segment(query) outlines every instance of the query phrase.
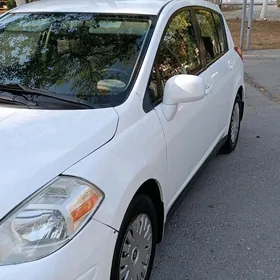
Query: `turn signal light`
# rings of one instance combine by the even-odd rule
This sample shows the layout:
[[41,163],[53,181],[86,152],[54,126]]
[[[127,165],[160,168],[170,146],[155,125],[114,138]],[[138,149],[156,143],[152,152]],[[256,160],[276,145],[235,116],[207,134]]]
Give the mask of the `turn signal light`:
[[99,201],[99,198],[97,194],[95,192],[92,196],[85,201],[78,207],[75,210],[71,211],[71,215],[73,219],[74,222],[80,221],[79,220],[90,212],[91,212],[94,207],[96,207],[96,203],[97,205]]

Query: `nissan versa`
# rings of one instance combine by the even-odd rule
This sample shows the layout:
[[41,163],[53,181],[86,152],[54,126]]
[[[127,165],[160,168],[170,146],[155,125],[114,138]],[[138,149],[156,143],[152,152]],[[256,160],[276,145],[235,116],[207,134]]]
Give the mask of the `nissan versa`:
[[236,148],[244,106],[244,71],[240,49],[234,46],[228,27],[218,6],[201,0],[41,0],[13,9],[0,17],[0,246],[0,280],[148,280],[151,273],[157,243],[161,241],[167,214],[176,200],[209,156],[220,150],[229,154]]

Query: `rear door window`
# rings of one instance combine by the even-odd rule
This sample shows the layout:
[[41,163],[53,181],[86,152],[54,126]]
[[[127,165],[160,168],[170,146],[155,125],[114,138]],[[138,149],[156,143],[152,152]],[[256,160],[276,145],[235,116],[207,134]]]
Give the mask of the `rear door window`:
[[213,13],[214,21],[215,21],[215,25],[217,32],[220,45],[220,50],[222,54],[228,51],[228,47],[226,33],[224,22],[222,16],[217,14],[218,13]]
[[210,11],[201,9],[195,9],[196,19],[197,17],[198,26],[204,46],[205,50],[206,62],[208,64],[212,63],[215,59],[219,57],[221,53],[221,48],[215,23],[213,15]]

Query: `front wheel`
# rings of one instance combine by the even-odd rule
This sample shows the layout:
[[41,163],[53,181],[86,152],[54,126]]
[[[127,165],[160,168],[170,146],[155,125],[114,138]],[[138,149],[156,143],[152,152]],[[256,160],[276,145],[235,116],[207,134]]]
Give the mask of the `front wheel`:
[[153,203],[149,197],[145,195],[137,195],[131,203],[126,213],[120,229],[116,244],[113,260],[111,274],[111,280],[149,280],[153,264],[155,254],[157,230],[157,218]]
[[236,147],[238,141],[240,130],[241,117],[242,103],[240,96],[241,95],[237,95],[233,108],[232,114],[231,117],[230,126],[226,141],[224,145],[221,150],[221,152],[228,153],[230,153],[234,151]]

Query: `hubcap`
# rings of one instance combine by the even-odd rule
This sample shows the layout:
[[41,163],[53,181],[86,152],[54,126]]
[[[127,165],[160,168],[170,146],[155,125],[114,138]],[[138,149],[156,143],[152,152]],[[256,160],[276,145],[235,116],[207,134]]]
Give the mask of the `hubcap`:
[[237,139],[239,131],[240,121],[240,111],[238,103],[236,103],[234,107],[232,116],[231,125],[231,139],[232,143],[235,143]]
[[135,247],[132,252],[131,261],[133,264],[136,264],[139,258],[139,249],[136,247]]
[[146,275],[150,260],[151,253],[152,249],[152,227],[151,222],[149,218],[146,214],[139,214],[133,221],[128,228],[124,240],[121,251],[121,255],[120,266],[119,270],[120,280],[144,280]]

